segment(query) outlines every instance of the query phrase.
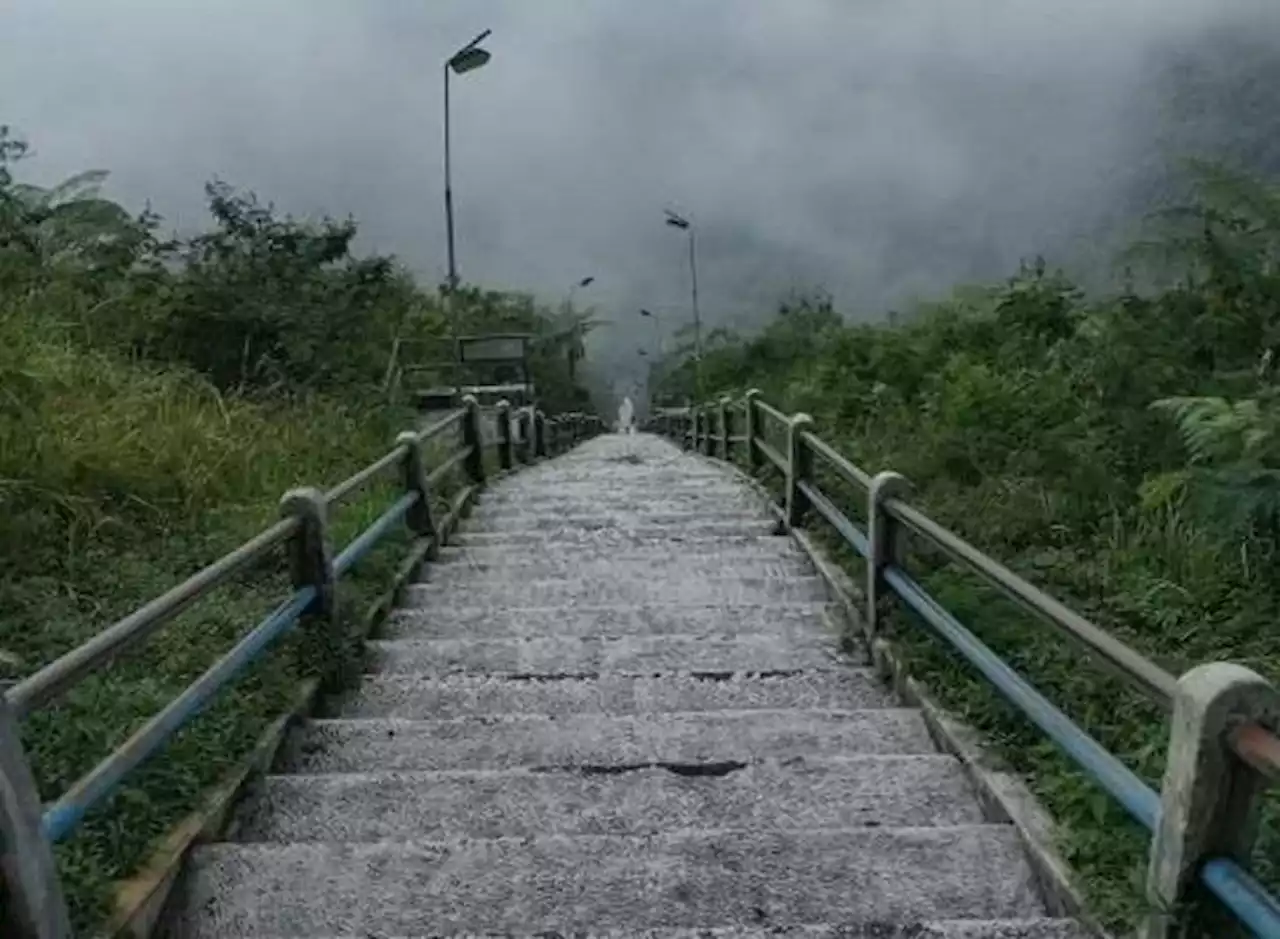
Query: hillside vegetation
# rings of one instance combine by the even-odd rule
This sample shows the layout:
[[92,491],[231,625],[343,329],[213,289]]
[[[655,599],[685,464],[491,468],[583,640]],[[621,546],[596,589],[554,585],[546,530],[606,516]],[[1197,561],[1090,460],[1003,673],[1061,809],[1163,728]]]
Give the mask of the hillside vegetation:
[[[158,216],[131,214],[99,192],[106,173],[88,172],[49,189],[21,182],[25,145],[0,127],[0,519],[0,680],[27,675],[275,521],[279,496],[293,485],[331,486],[383,454],[415,417],[395,391],[392,349],[408,362],[414,349],[446,335],[436,293],[421,289],[392,258],[353,255],[354,221],[292,219],[220,181],[206,187],[212,226],[188,238],[164,237]],[[285,708],[303,676],[319,674],[327,660],[311,645],[291,639],[242,679],[58,850],[79,933],[111,910],[112,884],[136,869],[163,833],[242,757],[266,724]],[[58,796],[213,662],[287,593],[287,576],[282,560],[246,575],[187,612],[145,647],[26,722],[23,735],[45,799]],[[459,295],[460,319],[468,331],[513,330],[538,333],[535,374],[547,410],[581,406],[586,395],[569,374],[569,351],[579,351],[584,317],[571,309],[551,312],[525,296],[467,288]],[[393,538],[342,585],[341,600],[348,625],[387,587],[407,543]],[[338,510],[334,537],[341,545],[390,504],[393,482]]]
[[[1038,260],[1001,284],[965,288],[938,302],[873,324],[848,322],[821,297],[788,302],[757,336],[718,332],[704,363],[704,388],[733,393],[758,386],[770,402],[815,416],[821,435],[869,472],[893,468],[912,480],[915,500],[945,524],[1175,672],[1207,660],[1234,659],[1280,681],[1280,581],[1275,577],[1280,511],[1280,187],[1199,164],[1192,173],[1194,201],[1152,219],[1150,239],[1131,251],[1125,284],[1113,297],[1089,297]],[[1065,827],[1063,848],[1085,876],[1097,907],[1114,924],[1134,916],[1142,882],[1146,840],[1117,807],[916,623],[896,624],[920,674],[957,710],[988,733],[1032,781]],[[1077,648],[916,545],[914,563],[950,609],[1146,779],[1158,786],[1166,745],[1162,715],[1126,687],[1081,662]],[[663,393],[677,399],[693,395],[692,365],[686,350],[664,365]],[[1264,876],[1278,882],[1274,811],[1256,859]],[[860,518],[860,503],[850,496],[844,506]]]

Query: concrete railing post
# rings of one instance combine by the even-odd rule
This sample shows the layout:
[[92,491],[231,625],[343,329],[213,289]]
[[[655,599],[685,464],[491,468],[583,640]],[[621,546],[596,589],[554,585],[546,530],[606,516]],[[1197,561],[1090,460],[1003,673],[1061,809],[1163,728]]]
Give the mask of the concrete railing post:
[[691,407],[689,414],[689,421],[690,425],[688,441],[687,447],[694,452],[700,452],[700,446],[699,433],[701,420],[700,411],[695,407]]
[[721,437],[720,441],[721,455],[724,460],[730,461],[732,457],[732,436],[733,426],[732,401],[730,397],[726,396],[719,401],[719,414]]
[[718,410],[717,406],[709,404],[704,408],[703,453],[709,457],[714,457],[716,453],[718,436],[715,425],[716,423],[715,416]]
[[288,546],[290,577],[295,589],[314,587],[317,596],[308,609],[304,627],[307,644],[303,650],[303,658],[312,666],[318,665],[320,673],[327,683],[342,666],[344,649],[338,612],[337,588],[327,515],[327,503],[320,489],[305,487],[287,491],[280,501],[281,515],[298,519],[299,528]]
[[1250,721],[1273,727],[1280,716],[1280,699],[1271,683],[1251,670],[1233,663],[1210,663],[1192,668],[1179,679],[1173,701],[1169,744],[1161,798],[1161,812],[1150,851],[1146,891],[1150,910],[1141,930],[1142,939],[1169,939],[1186,934],[1186,916],[1195,914],[1189,903],[1200,864],[1218,855],[1247,863],[1258,829],[1259,798],[1265,787],[1265,779],[1233,753],[1228,738],[1233,727]]
[[498,436],[498,447],[499,465],[502,470],[511,470],[514,464],[513,447],[512,413],[510,403],[504,399],[499,401],[496,407],[496,416]]
[[321,490],[311,487],[303,487],[287,491],[280,501],[281,516],[298,518],[299,528],[288,547],[290,575],[293,586],[298,589],[309,586],[316,588],[317,598],[309,613],[327,619],[336,617],[336,587],[327,516],[327,504]]
[[520,456],[523,463],[531,463],[534,458],[533,441],[533,416],[531,408],[525,407],[519,412],[520,440]]
[[754,388],[747,391],[744,397],[744,425],[745,445],[748,467],[753,473],[761,467],[762,457],[757,446],[757,440],[759,436],[759,416],[756,406],[757,399],[761,396],[761,392]]
[[546,418],[544,413],[540,410],[535,410],[533,418],[534,430],[534,458],[539,459],[547,456],[546,423]]
[[0,935],[14,939],[71,939],[71,928],[52,847],[42,830],[42,806],[34,777],[22,746],[18,716],[0,693],[0,858],[0,887],[4,901],[0,906]]
[[411,531],[419,537],[430,538],[432,542],[427,555],[427,559],[435,559],[440,548],[433,517],[423,442],[417,433],[408,431],[400,434],[396,440],[397,445],[407,448],[402,471],[405,489],[418,495],[418,500],[407,513],[406,522]]
[[891,471],[883,471],[873,478],[868,489],[868,503],[867,507],[868,533],[867,581],[865,595],[865,626],[868,636],[874,638],[879,632],[885,609],[884,599],[888,592],[884,580],[884,571],[888,566],[901,564],[904,545],[900,527],[885,508],[885,502],[892,498],[906,495],[910,485],[904,476]]
[[788,461],[786,478],[785,517],[788,528],[798,527],[810,506],[809,500],[800,489],[800,483],[810,483],[812,479],[812,471],[813,459],[811,450],[804,443],[802,436],[813,424],[812,418],[807,414],[797,413],[790,418],[787,431]]
[[466,395],[461,399],[466,411],[462,424],[463,445],[471,449],[463,463],[468,477],[474,484],[483,484],[485,475],[484,464],[484,444],[481,420],[481,410],[475,395]]

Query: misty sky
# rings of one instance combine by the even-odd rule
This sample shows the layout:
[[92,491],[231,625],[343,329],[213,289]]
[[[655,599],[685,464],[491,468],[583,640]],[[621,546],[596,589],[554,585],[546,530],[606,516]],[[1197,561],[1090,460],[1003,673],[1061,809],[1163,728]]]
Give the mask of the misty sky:
[[704,316],[712,322],[756,322],[787,289],[823,285],[847,314],[865,316],[960,279],[1003,274],[1036,249],[1063,250],[1108,211],[1125,163],[1148,123],[1133,105],[1154,55],[1223,20],[1250,18],[1280,34],[1273,0],[423,0],[6,0],[0,4],[0,118],[32,143],[37,155],[26,171],[46,182],[92,166],[112,170],[110,194],[137,208],[147,199],[176,227],[201,223],[203,181],[217,174],[299,215],[355,215],[369,248],[396,253],[432,283],[443,278],[441,65],[450,52],[487,27],[492,63],[454,81],[455,191],[462,279],[533,291],[554,300],[585,274],[599,278],[581,297],[627,326],[613,332],[618,356],[652,340],[652,329],[633,312],[648,305],[676,325],[689,311],[685,242],[661,221],[668,205],[697,219]]

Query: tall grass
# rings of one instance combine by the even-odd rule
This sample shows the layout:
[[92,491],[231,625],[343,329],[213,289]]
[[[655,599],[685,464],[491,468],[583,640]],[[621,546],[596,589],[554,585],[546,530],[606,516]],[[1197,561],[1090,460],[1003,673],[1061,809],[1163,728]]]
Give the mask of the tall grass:
[[[63,340],[57,329],[41,322],[36,302],[0,306],[0,622],[0,677],[12,679],[32,672],[251,536],[278,517],[277,499],[293,485],[331,485],[386,452],[398,431],[410,426],[411,415],[320,396],[260,403],[219,394],[193,372],[131,363]],[[78,931],[89,931],[111,907],[114,884],[134,871],[162,835],[243,757],[266,725],[286,707],[303,677],[317,673],[321,662],[304,637],[294,635],[268,654],[87,820],[57,853]],[[26,721],[23,740],[45,799],[56,797],[185,687],[289,592],[287,574],[281,557],[240,577],[192,607],[147,644]],[[391,538],[340,585],[342,616],[348,624],[386,587],[409,542],[406,535]],[[340,546],[386,508],[394,495],[394,481],[375,487],[334,514],[334,537]]]

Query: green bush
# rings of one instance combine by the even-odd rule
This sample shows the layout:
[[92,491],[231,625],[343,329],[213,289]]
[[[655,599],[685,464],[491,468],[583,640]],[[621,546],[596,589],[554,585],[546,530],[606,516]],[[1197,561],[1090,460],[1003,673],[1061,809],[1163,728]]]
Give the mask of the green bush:
[[[1280,404],[1274,363],[1280,336],[1280,188],[1200,164],[1193,169],[1195,202],[1154,219],[1152,237],[1129,256],[1147,286],[1089,298],[1039,260],[1000,285],[972,288],[879,325],[843,324],[822,297],[790,303],[756,337],[726,337],[703,363],[710,388],[738,391],[757,385],[776,406],[813,415],[823,437],[869,472],[894,469],[911,479],[914,499],[935,518],[1176,673],[1196,663],[1229,658],[1280,681],[1280,583],[1273,574],[1280,514]],[[1096,910],[1113,926],[1132,922],[1140,905],[1147,839],[1119,808],[920,624],[899,616],[893,625],[915,670],[950,706],[984,731],[1032,783],[1062,824],[1062,849],[1082,873]],[[912,545],[912,564],[918,575],[956,615],[1147,781],[1158,787],[1166,742],[1163,716],[1134,692],[1095,667],[1082,667],[1077,648],[923,545]],[[1255,865],[1265,880],[1280,887],[1277,802],[1270,800]],[[664,395],[693,395],[691,362],[663,362]],[[855,517],[863,513],[846,491],[841,499]]]
[[[384,454],[418,417],[396,402],[394,350],[445,335],[438,298],[418,287],[390,257],[355,258],[350,252],[354,222],[292,220],[220,183],[208,187],[213,228],[184,240],[159,238],[159,219],[148,212],[136,218],[98,194],[105,173],[87,173],[45,190],[14,178],[26,148],[0,126],[0,520],[0,680],[25,677],[253,536],[279,518],[279,496],[296,485],[330,487]],[[112,909],[114,887],[146,860],[160,838],[242,759],[265,728],[291,704],[303,678],[333,676],[333,636],[314,635],[306,622],[255,664],[84,822],[56,852],[78,933],[90,931]],[[282,552],[197,602],[147,642],[24,722],[23,737],[43,798],[54,799],[176,696],[291,592]],[[550,390],[549,410],[583,400],[567,354],[591,323],[575,310],[551,313],[528,297],[467,288],[456,302],[471,332],[517,328],[538,335],[537,381]],[[342,626],[350,630],[389,585],[411,541],[404,531],[388,538],[339,585]],[[399,491],[389,479],[336,509],[332,527],[338,548],[384,512]]]

